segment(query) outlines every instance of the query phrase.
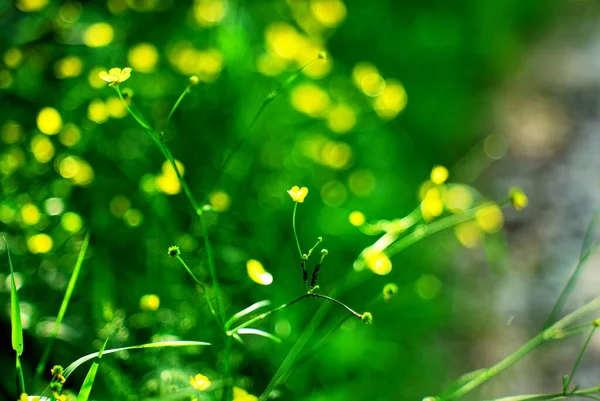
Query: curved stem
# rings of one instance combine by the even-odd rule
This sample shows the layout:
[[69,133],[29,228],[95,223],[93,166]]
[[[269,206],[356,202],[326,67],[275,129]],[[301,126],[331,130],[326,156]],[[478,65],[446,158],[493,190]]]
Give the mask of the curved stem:
[[221,318],[221,323],[224,330],[226,320],[222,301],[220,293],[220,288],[217,276],[213,253],[208,233],[208,228],[200,205],[196,200],[191,191],[187,183],[181,174],[173,156],[166,144],[161,141],[158,134],[146,123],[143,121],[143,117],[138,116],[124,99],[118,86],[114,86],[119,96],[125,104],[129,112],[146,131],[161,151],[165,157],[170,163],[193,209],[199,220],[206,250],[210,273],[213,284],[218,311]]

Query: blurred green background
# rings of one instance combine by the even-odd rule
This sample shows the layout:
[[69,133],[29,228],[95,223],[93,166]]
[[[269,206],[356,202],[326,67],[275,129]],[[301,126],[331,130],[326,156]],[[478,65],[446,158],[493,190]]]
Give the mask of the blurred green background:
[[[134,102],[154,127],[165,131],[164,140],[185,169],[185,176],[195,195],[213,207],[207,216],[227,313],[232,314],[253,303],[268,298],[275,306],[302,295],[303,288],[291,226],[293,203],[285,192],[294,185],[309,187],[308,197],[298,208],[298,234],[305,250],[321,235],[329,252],[319,279],[322,294],[350,278],[359,276],[361,283],[338,297],[352,308],[373,313],[373,326],[349,318],[341,308],[331,306],[274,396],[288,400],[406,400],[437,394],[467,366],[439,335],[465,327],[452,304],[450,294],[457,277],[448,254],[459,244],[450,233],[430,238],[393,257],[390,274],[357,273],[355,259],[378,238],[365,235],[348,219],[351,211],[360,211],[368,220],[399,218],[418,206],[418,190],[434,165],[455,166],[488,132],[488,108],[492,89],[498,86],[525,53],[528,45],[561,11],[561,0],[350,1],[334,0],[197,0],[137,0],[75,1],[19,0],[0,4],[0,123],[1,231],[9,243],[18,278],[26,336],[24,362],[26,378],[31,378],[50,332],[86,230],[93,234],[80,279],[48,364],[64,365],[99,348],[102,339],[110,337],[109,348],[169,339],[210,341],[212,348],[136,351],[104,359],[92,395],[94,399],[136,400],[150,398],[187,399],[178,392],[189,388],[189,376],[202,373],[217,383],[223,368],[223,341],[200,292],[180,265],[166,255],[169,245],[179,244],[183,257],[201,279],[210,282],[201,231],[173,173],[158,150],[97,73],[113,67],[132,67],[132,77],[119,86],[131,90]],[[310,298],[265,320],[256,326],[283,338],[281,345],[260,337],[246,337],[245,345],[234,344],[232,359],[235,385],[259,396],[323,301]],[[8,264],[0,272],[2,324],[0,398],[15,399],[10,340]],[[267,96],[323,50],[328,57],[313,62],[267,106],[250,132],[248,127]],[[259,285],[248,276],[247,260],[257,259],[273,277],[271,285]],[[200,78],[165,127],[167,115],[193,74]],[[401,291],[387,303],[381,300],[383,286],[393,281]],[[83,368],[70,378],[65,388],[76,393],[86,373]],[[221,164],[243,137],[243,143],[215,186]]]

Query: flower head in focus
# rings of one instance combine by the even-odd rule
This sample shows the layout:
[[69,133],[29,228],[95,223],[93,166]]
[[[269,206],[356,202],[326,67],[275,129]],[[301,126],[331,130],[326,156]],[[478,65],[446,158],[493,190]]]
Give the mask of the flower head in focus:
[[287,191],[291,197],[294,202],[303,203],[305,198],[306,197],[308,193],[308,189],[307,187],[303,187],[301,188],[297,186],[293,186],[290,190]]
[[112,68],[107,72],[102,70],[99,74],[99,77],[103,80],[109,83],[110,86],[118,86],[122,82],[126,81],[131,75],[132,69],[128,67],[123,69],[114,67],[116,68]]

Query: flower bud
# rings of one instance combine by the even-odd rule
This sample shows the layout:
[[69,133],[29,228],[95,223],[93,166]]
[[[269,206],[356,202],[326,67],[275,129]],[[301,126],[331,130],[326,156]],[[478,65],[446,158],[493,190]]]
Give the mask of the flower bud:
[[198,76],[194,75],[192,75],[189,79],[189,84],[190,86],[194,86],[198,84],[199,83],[199,79]]
[[360,319],[366,324],[372,324],[373,318],[372,319],[372,314],[369,312],[365,312],[361,315]]
[[179,247],[175,245],[168,247],[168,255],[171,257],[175,257],[179,256],[181,252],[180,251]]

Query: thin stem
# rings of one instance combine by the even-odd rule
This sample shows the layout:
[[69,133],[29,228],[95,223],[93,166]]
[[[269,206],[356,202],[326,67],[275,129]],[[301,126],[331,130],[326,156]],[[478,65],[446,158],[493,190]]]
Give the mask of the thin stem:
[[577,369],[586,350],[593,336],[597,326],[594,324],[584,344],[581,349],[574,365],[563,388],[563,393],[567,393],[573,377]]
[[247,327],[251,325],[257,321],[261,320],[274,313],[292,305],[309,296],[309,294],[303,294],[303,295],[287,303],[283,304],[278,307],[263,313],[241,324],[228,332],[229,336],[234,333],[239,329]]
[[362,319],[362,314],[360,314],[355,311],[340,301],[331,297],[319,294],[313,293],[311,293],[307,296],[328,300],[341,306],[344,308],[353,315],[359,319]]
[[311,297],[324,299],[341,306],[354,316],[360,319],[362,318],[362,315],[358,313],[340,301],[334,298],[327,296],[319,294],[313,293],[308,293],[302,295],[295,299],[287,303],[283,304],[278,307],[263,313],[241,324],[228,332],[228,335],[231,335],[238,331],[239,329],[247,327],[251,325],[257,321],[261,320],[274,313],[292,305],[296,303],[305,298]]
[[600,296],[595,298],[587,304],[569,314],[553,325],[544,330],[509,356],[490,368],[484,370],[479,374],[443,398],[443,400],[452,400],[460,398],[487,381],[508,368],[545,342],[563,338],[555,335],[565,329],[564,328],[585,315],[599,308],[600,308]]
[[301,248],[296,229],[296,214],[298,203],[299,202],[294,202],[293,218],[292,223],[293,231],[295,239],[299,254],[301,260],[303,256]]
[[[390,257],[412,245],[420,240],[443,230],[457,225],[470,220],[474,218],[478,210],[489,207],[489,203],[482,205],[441,219],[426,225],[417,227],[414,231],[390,245],[385,253]],[[497,203],[499,207],[503,207],[509,204],[509,200],[505,200]]]
[[600,248],[600,244],[595,244],[597,245],[593,247],[587,252],[581,256],[573,273],[570,277],[567,283],[561,292],[544,326],[547,327],[553,323],[556,319],[562,308],[566,302],[572,291],[576,283],[583,266],[585,265],[591,255],[599,248]]
[[123,97],[119,87],[115,86],[116,91],[125,104],[129,112],[146,131],[150,136],[166,158],[170,163],[193,209],[199,220],[206,250],[210,273],[213,284],[218,311],[221,319],[222,326],[224,329],[226,319],[223,304],[220,293],[220,287],[216,272],[216,268],[212,248],[210,241],[207,227],[203,212],[191,191],[187,183],[181,174],[173,156],[166,144],[161,141],[158,134],[147,124],[143,122],[141,118],[135,114]]
[[237,142],[231,152],[227,156],[219,169],[217,176],[210,190],[205,197],[202,202],[204,204],[209,193],[215,188],[226,169],[236,153],[237,153],[246,140],[252,129],[269,104],[278,97],[280,93],[288,87],[300,74],[303,70],[322,57],[318,56],[317,57],[303,65],[297,70],[285,81],[276,89],[268,94],[263,101],[261,105],[253,117],[243,136]]
[[163,131],[162,134],[164,134],[164,132],[168,126],[171,119],[174,113],[183,99],[190,91],[191,86],[192,85],[188,84],[175,103],[170,111],[166,120],[163,127]]
[[596,400],[600,400],[600,397],[593,394],[600,392],[600,386],[584,389],[572,392],[567,394],[563,393],[539,394],[535,394],[512,396],[499,398],[487,401],[545,401],[563,399],[573,397],[578,397],[591,399]]
[[205,284],[197,278],[189,267],[181,257],[181,256],[177,255],[176,257],[177,259],[187,271],[197,284],[200,288],[204,296],[206,302],[209,308],[211,313],[218,323],[220,323],[220,321],[216,311],[215,311],[209,298],[207,290]]

